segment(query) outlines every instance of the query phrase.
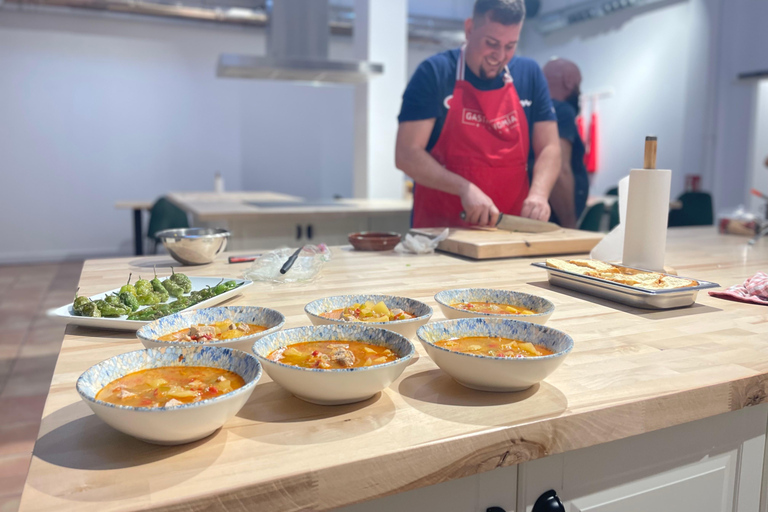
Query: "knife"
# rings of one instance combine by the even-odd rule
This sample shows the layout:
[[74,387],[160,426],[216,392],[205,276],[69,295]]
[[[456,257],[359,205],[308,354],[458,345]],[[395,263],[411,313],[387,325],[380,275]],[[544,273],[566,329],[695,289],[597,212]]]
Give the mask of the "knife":
[[[557,231],[562,228],[558,225],[553,223],[507,214],[500,213],[499,218],[497,222],[496,227],[503,230],[515,232],[537,233]],[[461,217],[464,221],[466,217],[466,213],[462,211]]]

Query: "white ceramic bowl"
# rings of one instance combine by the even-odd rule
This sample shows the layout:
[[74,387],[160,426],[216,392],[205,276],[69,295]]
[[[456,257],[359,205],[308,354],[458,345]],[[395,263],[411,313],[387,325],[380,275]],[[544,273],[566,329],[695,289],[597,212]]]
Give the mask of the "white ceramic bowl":
[[[285,322],[285,317],[277,311],[267,308],[252,306],[227,306],[188,311],[166,316],[145,325],[137,331],[137,336],[147,348],[156,348],[168,346],[190,347],[209,346],[225,347],[250,352],[254,341],[264,336],[281,329]],[[238,338],[223,340],[202,342],[160,341],[159,337],[184,329],[196,324],[209,324],[230,319],[236,323],[243,322],[265,326],[266,330]]]
[[[514,319],[544,325],[556,308],[552,302],[542,297],[525,293],[505,290],[481,288],[468,288],[464,289],[454,289],[441,291],[433,297],[439,305],[446,319],[471,318],[501,318]],[[518,314],[503,315],[468,311],[454,307],[453,304],[466,302],[489,302],[528,308],[537,313],[532,315]]]
[[[213,433],[240,410],[248,399],[261,375],[261,365],[253,355],[238,350],[216,347],[194,347],[184,348],[175,346],[158,349],[143,349],[122,354],[96,364],[81,375],[76,384],[77,391],[98,417],[112,427],[124,433],[150,443],[168,445],[188,443],[205,437]],[[121,406],[94,399],[96,394],[109,383],[130,373],[146,369],[168,366],[205,366],[225,369],[239,374],[245,381],[244,386],[221,396],[188,404],[156,408]]]
[[[352,403],[366,400],[388,386],[399,377],[415,353],[414,345],[405,337],[395,332],[365,325],[361,323],[349,323],[342,325],[309,326],[285,330],[268,335],[254,343],[253,350],[269,376],[276,382],[299,398],[309,402],[324,405],[335,405]],[[358,341],[379,346],[385,346],[397,354],[400,358],[389,363],[357,368],[333,369],[306,368],[289,365],[271,360],[266,357],[275,350],[297,343],[308,341]]]
[[331,319],[320,316],[321,314],[358,303],[369,301],[376,303],[383,301],[389,309],[398,308],[416,316],[412,319],[383,322],[359,322],[363,325],[388,329],[411,339],[415,337],[417,329],[427,323],[433,314],[432,308],[424,303],[413,299],[388,295],[341,295],[315,300],[305,306],[305,312],[314,325],[348,325],[357,323]]
[[[515,320],[498,318],[469,318],[435,322],[420,328],[417,335],[430,358],[444,371],[461,384],[470,388],[484,391],[507,392],[524,390],[541,381],[554,372],[573,348],[573,340],[569,335],[549,327]],[[539,344],[555,352],[551,355],[526,358],[509,358],[478,355],[457,352],[435,345],[436,342],[451,338],[469,337],[471,336],[495,336],[509,338]]]

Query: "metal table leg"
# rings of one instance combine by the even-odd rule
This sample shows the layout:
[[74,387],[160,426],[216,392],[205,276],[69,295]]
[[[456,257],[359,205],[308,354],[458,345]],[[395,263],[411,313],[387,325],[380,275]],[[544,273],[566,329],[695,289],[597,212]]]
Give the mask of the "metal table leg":
[[766,226],[748,242],[749,245],[753,245],[761,238],[765,236],[768,236],[768,226]]
[[135,255],[139,256],[143,255],[143,240],[142,217],[142,208],[133,208],[134,220],[134,233]]

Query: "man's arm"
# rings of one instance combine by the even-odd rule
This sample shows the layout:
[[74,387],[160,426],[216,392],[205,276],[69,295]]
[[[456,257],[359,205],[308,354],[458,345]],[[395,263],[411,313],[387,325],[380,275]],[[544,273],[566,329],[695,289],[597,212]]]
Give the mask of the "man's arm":
[[568,228],[575,228],[577,220],[575,214],[575,204],[574,181],[573,173],[571,165],[572,143],[566,139],[559,138],[562,160],[559,176],[552,190],[550,198],[550,204],[562,226]]
[[539,121],[534,124],[532,147],[534,151],[535,159],[532,182],[528,196],[524,201],[521,216],[547,221],[550,215],[549,196],[560,172],[561,158],[557,125],[556,121]]
[[482,225],[495,225],[498,219],[499,211],[491,199],[474,184],[459,175],[449,171],[437,162],[426,150],[427,145],[435,122],[434,118],[425,120],[400,122],[396,142],[395,161],[397,168],[403,171],[418,184],[451,194],[459,196],[466,215],[467,222]]

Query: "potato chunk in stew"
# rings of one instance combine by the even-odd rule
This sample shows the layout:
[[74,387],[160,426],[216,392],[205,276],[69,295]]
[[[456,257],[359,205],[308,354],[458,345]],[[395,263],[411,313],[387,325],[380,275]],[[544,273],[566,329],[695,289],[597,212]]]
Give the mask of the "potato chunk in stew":
[[410,319],[415,318],[415,316],[400,309],[395,308],[389,309],[384,302],[374,303],[370,301],[361,304],[357,303],[347,307],[333,310],[319,315],[325,318],[350,322],[385,322]]
[[536,313],[535,311],[522,307],[498,303],[484,302],[474,302],[455,303],[450,305],[455,308],[477,313],[496,314],[504,315],[517,314],[531,315]]
[[332,369],[355,368],[369,366],[386,363],[398,359],[398,355],[386,347],[374,345],[356,341],[310,341],[293,344],[274,351],[268,355],[268,359],[285,364],[307,368]]
[[457,352],[495,357],[517,358],[528,357],[534,357],[554,354],[552,351],[541,345],[535,345],[531,343],[507,338],[497,337],[466,337],[462,338],[452,338],[436,342],[435,345]]
[[245,385],[244,379],[236,373],[223,369],[208,367],[181,367],[163,367],[143,370],[126,375],[109,383],[96,394],[96,399],[118,405],[138,407],[157,407],[172,406],[201,401],[228,393]]

